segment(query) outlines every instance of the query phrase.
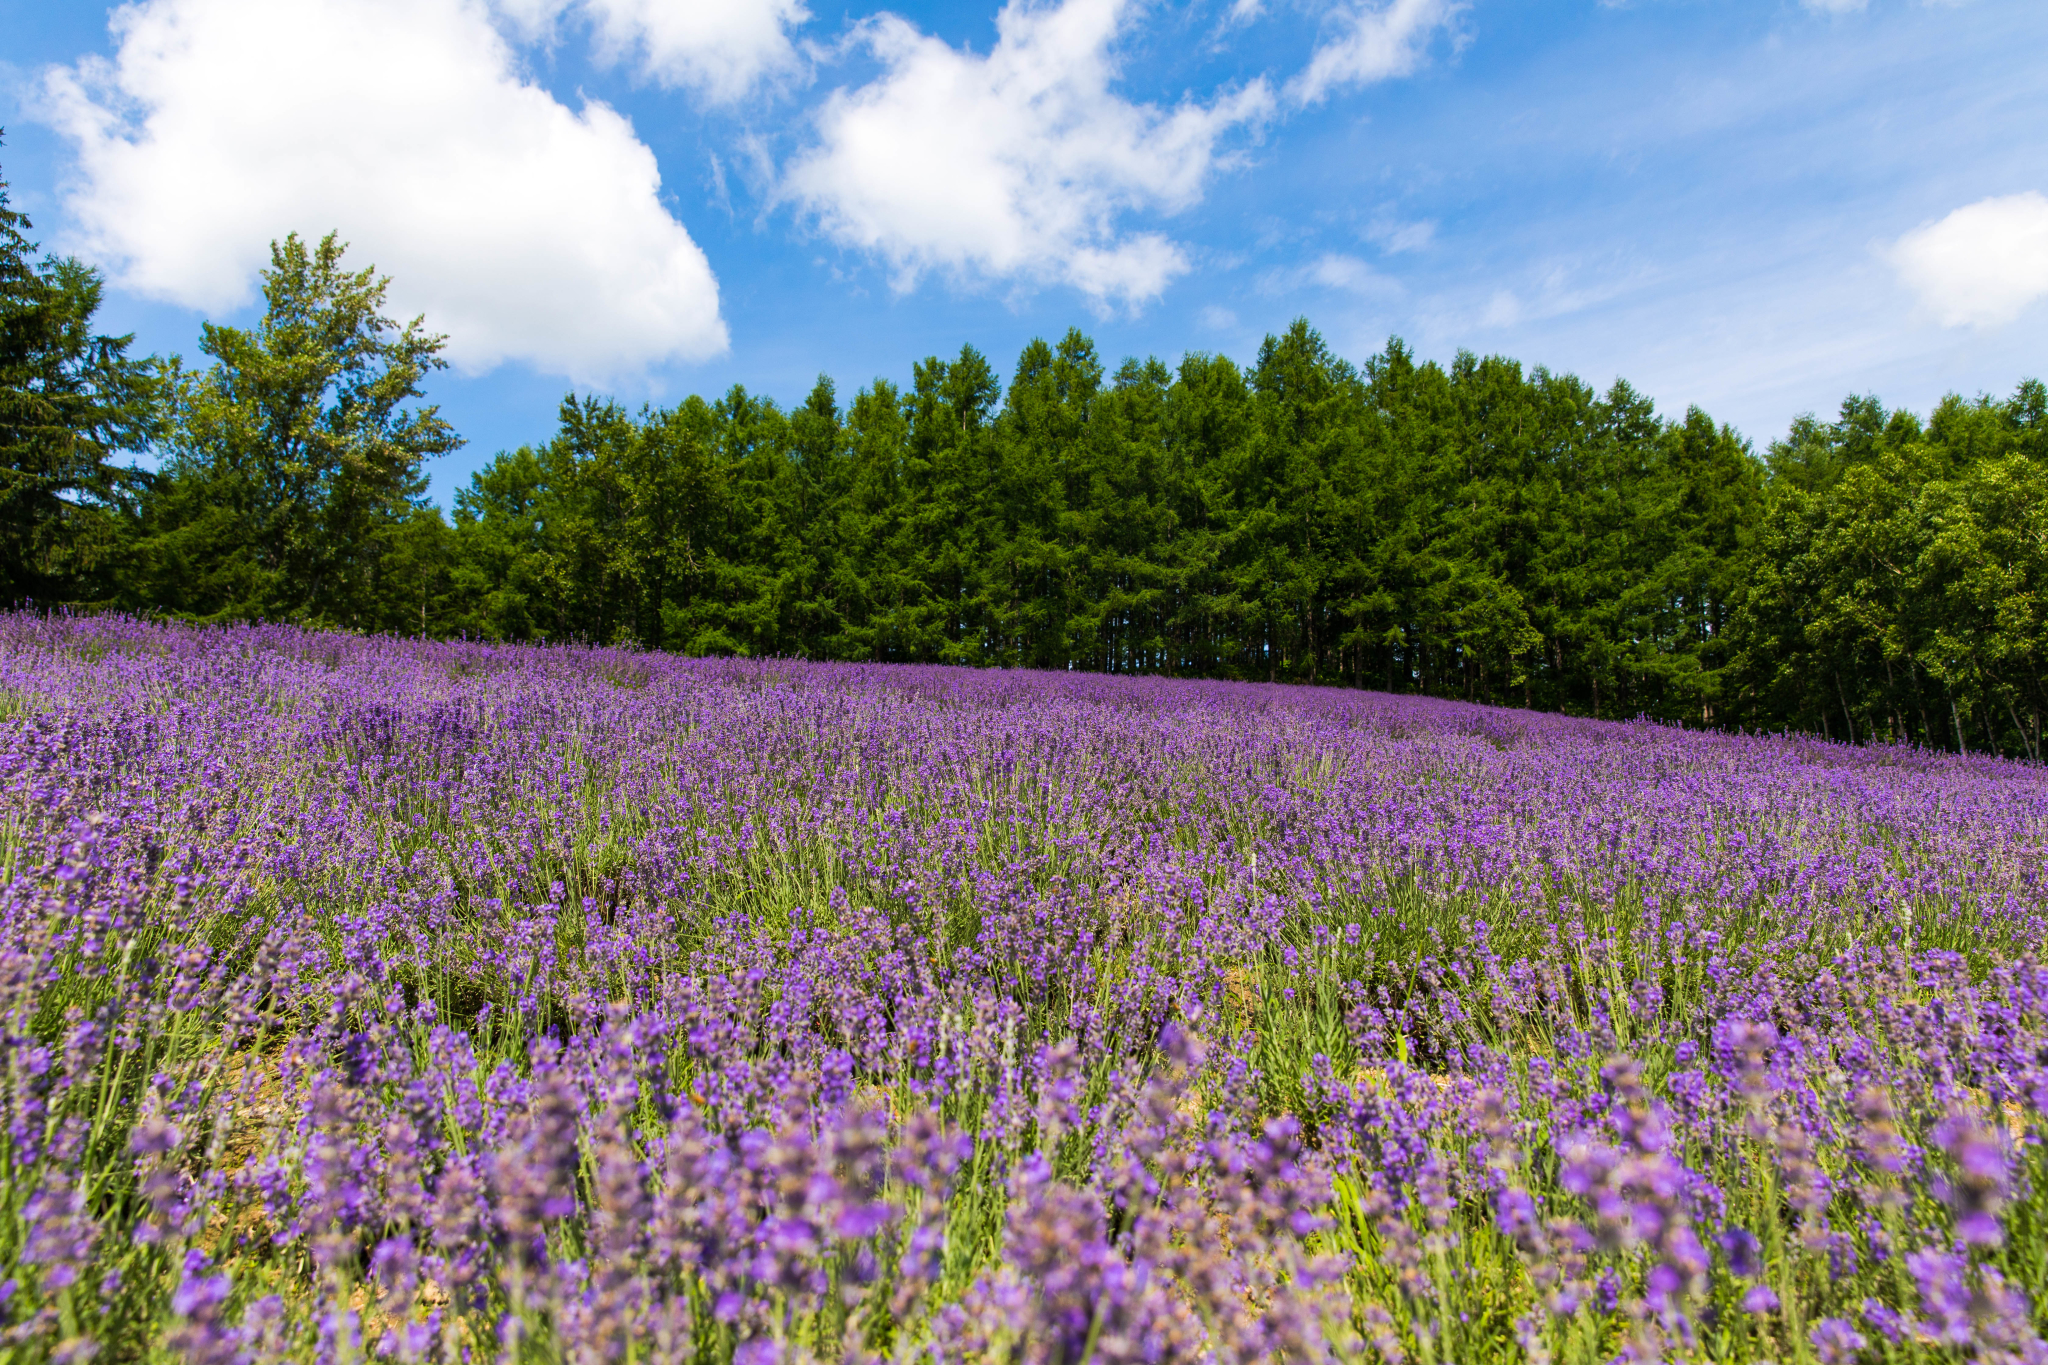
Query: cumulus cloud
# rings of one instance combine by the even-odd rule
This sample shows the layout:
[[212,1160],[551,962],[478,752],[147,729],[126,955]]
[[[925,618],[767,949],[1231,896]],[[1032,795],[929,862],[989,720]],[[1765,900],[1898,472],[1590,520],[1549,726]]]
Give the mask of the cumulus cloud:
[[224,311],[249,301],[271,238],[337,229],[352,243],[351,260],[391,274],[393,305],[450,334],[449,358],[473,372],[513,358],[584,381],[628,373],[670,358],[703,358],[727,347],[716,282],[704,254],[660,202],[656,159],[620,115],[599,103],[574,112],[517,75],[514,55],[475,0],[145,0],[115,11],[116,55],[45,73],[46,117],[77,144],[78,164],[67,205],[80,227],[73,248],[104,264],[125,288],[195,308]]
[[788,32],[810,17],[801,0],[498,0],[497,9],[528,37],[546,36],[560,18],[574,9],[587,18],[597,34],[600,57],[611,61],[634,60],[645,74],[668,85],[688,88],[714,103],[732,103],[748,93],[757,83],[793,72],[801,64]]
[[1995,326],[2014,321],[2027,307],[2048,294],[2048,197],[2033,191],[1977,201],[1905,234],[1887,252],[1897,273],[1941,323],[1948,326]]
[[840,242],[877,254],[891,266],[898,289],[909,289],[926,272],[1068,283],[1106,306],[1113,300],[1133,307],[1157,296],[1190,265],[1183,249],[1159,232],[1126,230],[1120,219],[1132,209],[1178,210],[1197,202],[1212,174],[1229,160],[1218,144],[1230,129],[1262,119],[1273,106],[1269,89],[1260,81],[1206,103],[1188,102],[1170,110],[1128,101],[1115,94],[1114,41],[1133,8],[1131,0],[1067,0],[1053,7],[1011,1],[997,17],[998,41],[986,56],[951,47],[892,15],[881,15],[861,26],[858,39],[886,69],[872,84],[830,95],[816,117],[817,142],[788,165],[781,190]]
[[1287,85],[1287,93],[1297,104],[1317,104],[1339,87],[1367,84],[1412,73],[1426,56],[1430,40],[1438,30],[1447,28],[1465,7],[1465,0],[1389,0],[1378,6],[1358,5],[1338,10],[1333,17],[1336,35],[1316,48],[1307,67]]

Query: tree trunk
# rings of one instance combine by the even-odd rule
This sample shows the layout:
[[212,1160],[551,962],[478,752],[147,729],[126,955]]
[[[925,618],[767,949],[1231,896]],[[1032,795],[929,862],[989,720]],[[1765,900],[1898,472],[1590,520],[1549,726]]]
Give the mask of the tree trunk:
[[2032,744],[2025,725],[2021,722],[2011,701],[2008,696],[2007,703],[2008,712],[2020,737],[2023,748],[2030,760],[2038,761],[2038,755]]

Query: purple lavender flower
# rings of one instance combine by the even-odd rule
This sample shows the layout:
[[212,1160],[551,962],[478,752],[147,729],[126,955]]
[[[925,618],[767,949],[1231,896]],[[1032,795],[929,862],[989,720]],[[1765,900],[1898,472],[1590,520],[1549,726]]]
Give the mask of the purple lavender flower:
[[1718,1241],[1727,1259],[1729,1272],[1736,1277],[1747,1279],[1756,1277],[1762,1270],[1762,1248],[1757,1238],[1747,1230],[1739,1228],[1728,1228],[1719,1235]]
[[1860,1313],[1864,1321],[1887,1341],[1895,1344],[1904,1341],[1910,1333],[1910,1323],[1898,1312],[1874,1298],[1866,1297],[1861,1306]]
[[1949,1253],[1929,1250],[1908,1254],[1906,1265],[1920,1292],[1922,1311],[1939,1341],[1960,1346],[1970,1345],[1975,1335],[1971,1312],[1973,1294],[1967,1279],[1967,1263],[1962,1257]]
[[[0,1325],[28,1357],[90,1350],[58,1312],[95,1287],[157,1347],[217,1360],[360,1354],[392,1359],[688,1357],[708,1343],[746,1356],[1166,1360],[1471,1359],[1514,1335],[1532,1361],[1591,1332],[1626,1359],[1705,1356],[1714,1330],[1847,1359],[1871,1341],[2021,1361],[2038,1351],[2028,1299],[2002,1275],[2042,1083],[2048,782],[1998,761],[1521,714],[1358,692],[431,642],[0,613],[0,723],[0,787],[10,871],[0,897],[0,1114],[25,1234]],[[290,1283],[236,1314],[247,1256]],[[1925,950],[1911,926],[1933,904],[1963,952]],[[1505,1238],[1519,1274],[1482,1269]],[[1716,1257],[1735,1287],[1707,1299]]]
[[1820,1365],[1854,1365],[1857,1355],[1867,1343],[1867,1339],[1846,1319],[1830,1316],[1819,1321],[1808,1335]]
[[182,1276],[171,1297],[170,1309],[181,1321],[167,1336],[166,1342],[181,1359],[204,1365],[228,1365],[244,1360],[239,1334],[223,1322],[221,1311],[231,1292],[230,1281],[226,1275],[210,1273],[210,1261],[205,1254],[195,1249],[185,1254]]
[[2005,1155],[1999,1139],[1967,1111],[1947,1115],[1934,1129],[1934,1142],[1953,1159],[1956,1173],[1942,1191],[1955,1217],[1957,1237],[1968,1245],[1997,1246],[2004,1240],[1998,1217],[2009,1189]]
[[1525,1249],[1533,1251],[1540,1226],[1537,1208],[1533,1199],[1526,1190],[1510,1187],[1501,1190],[1494,1195],[1495,1227],[1504,1235],[1523,1245]]

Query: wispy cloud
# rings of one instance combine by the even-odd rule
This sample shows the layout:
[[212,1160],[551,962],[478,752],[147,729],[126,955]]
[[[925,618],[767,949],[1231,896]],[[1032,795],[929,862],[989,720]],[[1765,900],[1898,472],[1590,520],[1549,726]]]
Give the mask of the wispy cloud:
[[1418,250],[1429,245],[1434,239],[1438,223],[1434,220],[1404,222],[1389,220],[1376,220],[1366,229],[1365,236],[1389,255]]
[[1287,94],[1296,104],[1315,105],[1339,88],[1376,82],[1410,74],[1420,66],[1436,33],[1449,27],[1465,7],[1465,0],[1389,0],[1380,6],[1359,5],[1336,10],[1331,21],[1337,33],[1315,49],[1307,67],[1287,85]]
[[1361,298],[1387,299],[1401,295],[1405,291],[1399,281],[1377,270],[1367,262],[1350,254],[1332,252],[1322,254],[1300,265],[1267,271],[1259,280],[1260,290],[1268,295],[1283,296],[1309,291],[1324,293],[1334,292]]

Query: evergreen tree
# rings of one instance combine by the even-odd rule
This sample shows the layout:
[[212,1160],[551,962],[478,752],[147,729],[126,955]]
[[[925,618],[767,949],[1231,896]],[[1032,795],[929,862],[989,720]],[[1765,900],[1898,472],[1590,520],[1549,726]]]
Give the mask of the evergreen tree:
[[443,338],[426,333],[419,318],[401,327],[382,313],[388,282],[372,269],[343,270],[344,246],[332,232],[310,250],[295,234],[272,246],[270,268],[261,275],[266,314],[252,331],[206,323],[200,349],[215,362],[203,372],[174,374],[164,479],[142,508],[144,574],[135,594],[139,604],[206,619],[272,617],[373,629],[430,627],[433,586],[408,577],[435,570],[438,515],[426,508],[424,461],[460,447],[460,439],[433,406],[409,407],[429,374],[442,367]]
[[[1622,380],[1600,395],[1574,377],[1462,352],[1447,366],[1418,360],[1397,338],[1359,367],[1338,358],[1304,319],[1266,341],[1249,370],[1214,355],[1107,364],[1081,332],[1026,345],[1007,386],[974,348],[917,363],[906,391],[878,379],[842,407],[828,378],[790,411],[743,388],[635,413],[599,397],[566,397],[551,439],[496,456],[456,495],[452,530],[423,498],[423,461],[458,444],[432,407],[410,406],[439,360],[440,339],[383,317],[384,279],[342,269],[333,237],[310,250],[293,237],[274,247],[261,325],[205,329],[206,372],[170,374],[167,462],[143,499],[124,581],[129,602],[203,617],[286,616],[371,629],[640,644],[689,652],[984,664],[1361,685],[1590,714],[1722,725],[1785,725],[1857,741],[1899,741],[2040,757],[2048,686],[2048,388],[2029,380],[2007,400],[1948,398],[1925,420],[1852,395],[1830,423],[1803,416],[1763,457],[1697,408],[1672,421]],[[49,300],[71,287],[88,319],[98,280],[61,262],[34,269],[16,230],[10,299]],[[120,526],[104,441],[92,469],[44,520],[67,528],[91,511]]]
[[9,207],[6,181],[0,179],[0,602],[62,603],[101,598],[111,592],[127,528],[122,506],[136,491],[140,476],[111,463],[116,453],[144,448],[154,432],[157,362],[129,358],[132,337],[97,334],[92,323],[102,301],[103,281],[99,273],[68,257],[36,260],[27,217]]

